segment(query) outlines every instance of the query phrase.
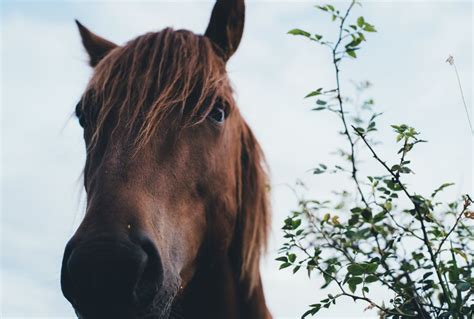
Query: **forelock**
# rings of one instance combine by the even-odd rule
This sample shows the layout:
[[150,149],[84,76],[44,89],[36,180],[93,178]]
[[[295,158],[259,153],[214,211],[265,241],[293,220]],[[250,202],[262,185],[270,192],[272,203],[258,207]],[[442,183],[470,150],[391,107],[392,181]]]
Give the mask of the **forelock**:
[[92,145],[96,142],[104,132],[106,123],[114,129],[121,127],[128,138],[133,138],[136,147],[140,148],[146,145],[164,119],[168,119],[180,127],[202,122],[218,98],[223,99],[232,104],[232,92],[225,71],[225,63],[215,52],[210,40],[186,30],[175,31],[169,28],[158,32],[148,33],[133,40],[121,47],[116,48],[98,64],[82,100],[92,121]]

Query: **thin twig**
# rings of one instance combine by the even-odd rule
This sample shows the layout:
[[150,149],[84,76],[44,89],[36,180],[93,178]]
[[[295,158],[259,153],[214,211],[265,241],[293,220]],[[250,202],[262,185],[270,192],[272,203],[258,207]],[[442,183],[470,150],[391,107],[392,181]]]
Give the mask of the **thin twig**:
[[416,234],[414,231],[406,227],[405,227],[399,223],[398,223],[394,217],[388,210],[384,209],[384,210],[394,223],[395,225],[404,231],[410,234],[414,237],[422,241],[424,241],[424,239]]
[[472,134],[474,134],[474,130],[473,127],[468,110],[466,101],[464,96],[462,87],[458,71],[456,65],[454,61],[454,57],[450,56],[449,57],[446,62],[447,62],[454,67],[457,79],[458,85],[460,90],[461,96],[466,114]]
[[[341,291],[341,294],[334,296],[337,298],[343,296],[351,297],[354,301],[358,300],[362,300],[367,302],[381,311],[387,314],[402,315],[410,317],[415,317],[417,316],[404,313],[397,308],[398,312],[393,312],[388,309],[376,304],[370,299],[366,297],[359,296],[352,294],[348,293],[344,288],[342,283],[334,276],[323,269],[319,265],[315,265],[316,269],[330,278],[336,283]],[[305,253],[309,257],[307,258],[314,259],[307,251],[300,243],[295,241],[295,246]]]
[[407,190],[404,184],[400,180],[399,178],[376,153],[368,142],[363,134],[356,130],[356,129],[353,125],[353,128],[358,136],[359,135],[371,152],[374,158],[389,172],[405,194],[412,203],[418,216],[423,234],[424,241],[428,251],[432,263],[438,278],[439,282],[441,286],[447,302],[450,308],[452,308],[452,303],[450,297],[449,292],[445,284],[441,274],[435,255],[431,246],[430,242],[424,221],[424,217],[419,209],[419,206],[413,198],[413,197]]
[[461,212],[458,216],[455,222],[455,223],[444,238],[442,240],[435,254],[435,257],[438,256],[441,251],[443,245],[448,238],[451,234],[457,227],[460,221],[470,204],[472,203],[470,199],[466,199],[465,204],[464,202],[463,208]]
[[346,120],[345,115],[341,93],[340,86],[339,71],[338,61],[337,54],[338,54],[337,50],[343,38],[342,33],[344,28],[344,24],[351,10],[357,1],[353,0],[347,10],[341,21],[339,28],[339,33],[338,40],[332,50],[333,64],[335,68],[336,79],[337,89],[337,98],[339,106],[339,111],[344,127],[344,133],[347,137],[349,141],[351,149],[351,156],[350,156],[352,167],[352,177],[355,183],[362,201],[368,209],[369,205],[367,202],[360,186],[360,183],[357,176],[357,172],[355,156],[355,144],[350,134]]

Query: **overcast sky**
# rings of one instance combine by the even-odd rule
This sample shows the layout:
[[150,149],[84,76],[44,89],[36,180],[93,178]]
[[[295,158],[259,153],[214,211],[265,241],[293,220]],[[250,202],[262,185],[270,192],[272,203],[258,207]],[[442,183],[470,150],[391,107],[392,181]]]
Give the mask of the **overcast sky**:
[[[26,2],[2,1],[1,30],[2,183],[1,230],[1,317],[53,317],[74,318],[73,310],[60,292],[59,277],[63,248],[80,221],[83,212],[81,171],[85,159],[81,128],[70,116],[91,74],[73,19],[77,18],[93,31],[117,43],[122,43],[143,33],[169,26],[204,32],[214,1],[128,2],[124,1],[66,2]],[[313,102],[301,99],[306,93],[318,87],[334,88],[332,68],[327,51],[309,42],[285,34],[289,29],[297,27],[325,34],[331,25],[326,17],[313,8],[314,2],[248,1],[245,33],[239,49],[228,65],[229,75],[234,85],[239,106],[265,149],[272,175],[273,227],[270,251],[261,265],[268,304],[276,318],[297,318],[310,303],[316,302],[330,291],[319,289],[319,280],[309,281],[303,273],[293,276],[287,271],[277,271],[278,263],[274,261],[281,239],[280,227],[283,219],[297,202],[286,184],[292,185],[298,177],[309,185],[308,196],[321,198],[348,181],[309,175],[306,171],[320,162],[331,163],[330,152],[344,143],[338,136],[339,122],[330,114],[309,112]],[[422,145],[411,157],[416,174],[407,181],[416,192],[426,192],[446,181],[458,183],[446,193],[446,199],[453,199],[463,193],[472,193],[472,157],[473,141],[462,104],[454,71],[445,61],[450,53],[455,57],[468,106],[472,105],[473,43],[473,6],[471,1],[366,2],[353,16],[364,15],[380,32],[370,35],[357,60],[343,63],[342,89],[350,88],[350,80],[369,80],[375,84],[370,93],[375,99],[379,109],[385,112],[379,123],[381,140],[387,141],[376,149],[389,160],[396,149],[389,124],[407,123],[417,128],[430,143]],[[346,300],[330,311],[322,312],[320,317],[375,317],[375,312],[363,312],[365,305]],[[366,152],[364,169],[370,172],[378,171]],[[346,7],[346,2],[337,2],[337,6]]]

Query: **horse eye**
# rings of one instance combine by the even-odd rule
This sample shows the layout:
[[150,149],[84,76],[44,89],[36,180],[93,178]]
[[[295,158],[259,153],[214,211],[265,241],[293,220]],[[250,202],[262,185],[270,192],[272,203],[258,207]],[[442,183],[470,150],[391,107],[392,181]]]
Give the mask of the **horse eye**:
[[226,115],[224,109],[220,106],[215,106],[210,112],[208,115],[208,117],[211,121],[215,123],[220,124],[224,123]]

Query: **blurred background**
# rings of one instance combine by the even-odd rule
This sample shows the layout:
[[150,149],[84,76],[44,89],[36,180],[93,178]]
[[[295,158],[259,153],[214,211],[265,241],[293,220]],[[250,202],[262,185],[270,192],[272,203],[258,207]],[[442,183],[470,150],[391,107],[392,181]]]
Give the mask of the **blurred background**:
[[[81,127],[71,114],[91,75],[74,21],[75,17],[93,31],[119,44],[149,31],[157,31],[167,26],[189,29],[201,34],[205,30],[214,1],[4,1],[1,7],[1,318],[74,318],[72,308],[62,296],[59,279],[63,248],[82,218],[84,207],[81,174],[85,157]],[[284,218],[297,204],[290,187],[299,178],[308,186],[307,196],[320,197],[350,184],[350,180],[310,175],[309,170],[321,162],[330,163],[334,158],[329,153],[347,142],[338,135],[339,121],[334,115],[309,111],[315,102],[302,99],[307,93],[319,87],[334,88],[334,79],[329,52],[313,43],[286,34],[288,30],[298,27],[316,33],[331,34],[333,27],[327,17],[313,8],[320,2],[266,1],[248,1],[245,31],[240,48],[228,65],[229,75],[236,91],[238,104],[262,145],[271,169],[272,184],[273,226],[270,249],[261,264],[267,301],[275,318],[298,318],[312,304],[327,295],[317,278],[309,280],[303,271],[294,276],[287,270],[278,271],[277,251],[282,241],[281,227]],[[379,32],[370,35],[357,60],[342,63],[342,87],[351,93],[353,81],[370,80],[375,86],[368,92],[384,115],[379,121],[379,139],[385,142],[376,148],[386,158],[393,159],[397,149],[389,124],[407,123],[417,128],[430,143],[420,146],[412,155],[413,167],[416,173],[407,180],[411,188],[420,193],[432,192],[432,187],[449,181],[457,183],[443,195],[451,201],[465,193],[472,193],[473,143],[453,67],[444,61],[453,54],[461,78],[467,105],[472,106],[473,81],[473,2],[451,1],[363,1],[364,5],[355,10],[354,18],[362,14]],[[318,314],[320,318],[377,317],[376,311],[363,311],[366,305],[347,300],[331,310]],[[369,172],[377,168],[367,152],[362,167]],[[334,2],[337,7],[345,8],[348,2]]]

